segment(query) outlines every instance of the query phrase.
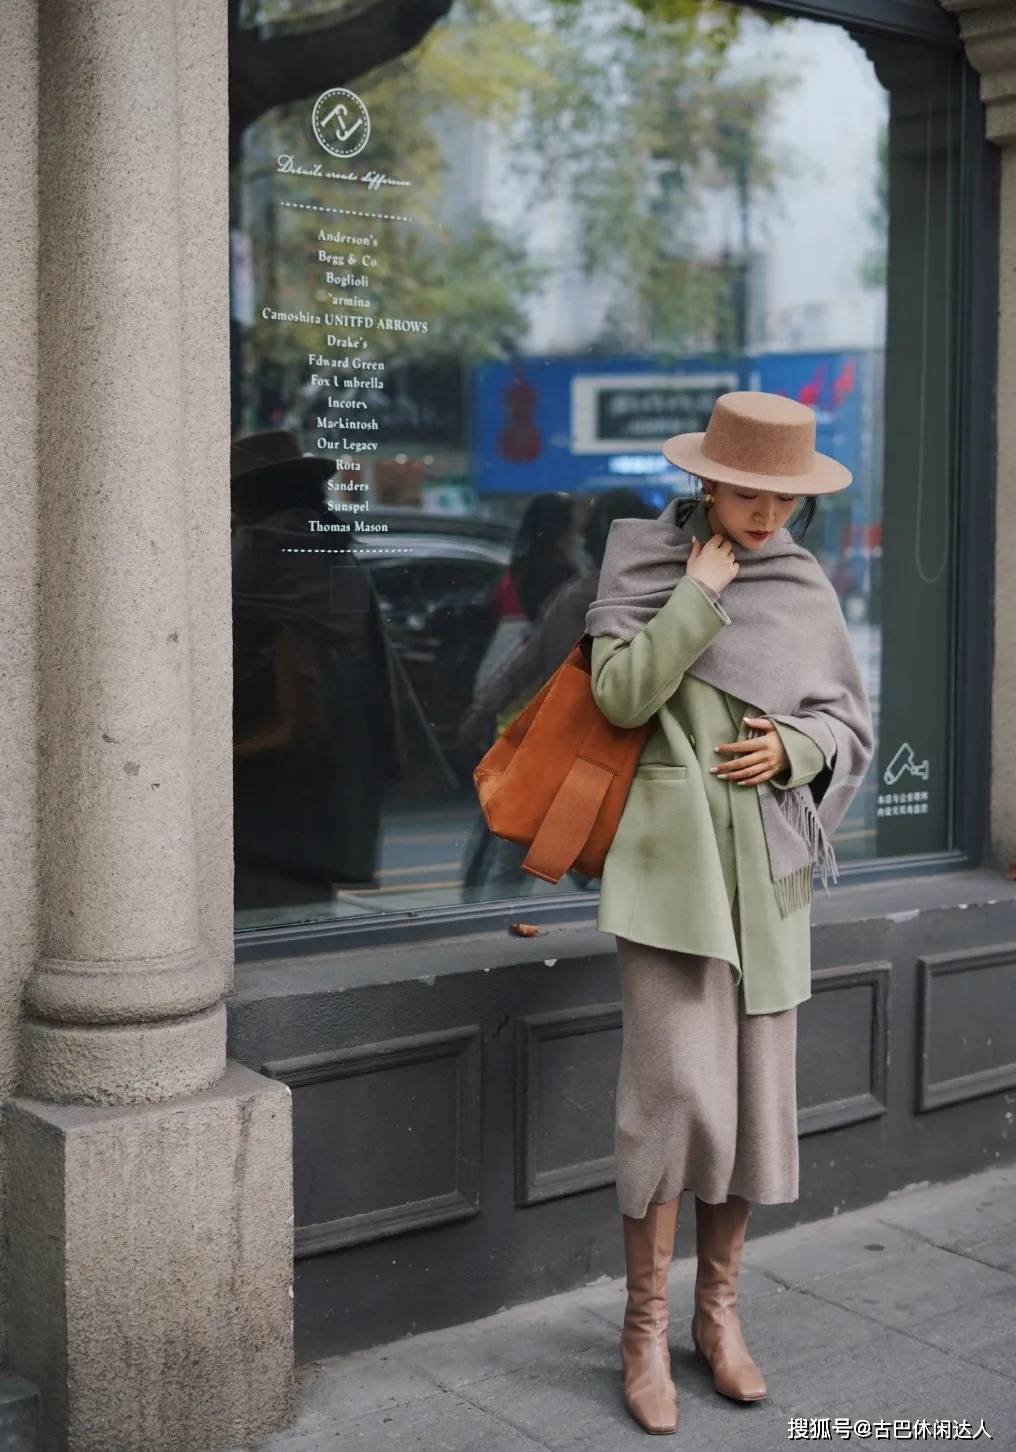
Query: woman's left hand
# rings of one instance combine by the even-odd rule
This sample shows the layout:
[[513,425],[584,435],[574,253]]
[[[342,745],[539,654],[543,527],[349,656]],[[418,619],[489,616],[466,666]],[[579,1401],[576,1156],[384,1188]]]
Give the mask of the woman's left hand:
[[790,763],[779,733],[767,717],[744,716],[744,723],[762,733],[748,740],[719,744],[714,750],[733,754],[732,759],[725,760],[710,769],[718,777],[737,781],[742,784],[758,784],[768,780],[788,767]]

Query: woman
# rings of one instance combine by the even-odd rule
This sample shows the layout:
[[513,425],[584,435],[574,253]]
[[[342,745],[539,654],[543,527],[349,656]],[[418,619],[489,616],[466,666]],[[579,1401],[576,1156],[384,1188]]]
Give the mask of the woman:
[[683,1190],[695,1194],[697,1259],[692,1341],[718,1392],[745,1402],[765,1397],[767,1386],[745,1343],[734,1305],[750,1203],[784,1203],[798,1197],[796,1106],[796,1005],[810,996],[810,913],[813,868],[837,875],[831,840],[873,755],[870,704],[836,594],[814,557],[786,528],[803,498],[804,523],[811,522],[816,496],[849,486],[850,471],[816,450],[814,411],[778,395],[734,392],[717,399],[706,431],[668,439],[662,453],[701,481],[705,492],[690,506],[675,499],[655,521],[619,520],[611,528],[596,597],[587,614],[593,694],[606,717],[628,728],[653,720],[603,872],[597,926],[616,935],[622,989],[623,1041],[616,1105],[616,1162],[629,1295],[621,1341],[626,1407],[648,1432],[673,1432],[679,1415],[668,1353],[666,1284]]
[[572,498],[563,492],[536,495],[528,502],[516,532],[508,568],[495,587],[492,603],[494,608],[494,631],[479,662],[473,682],[473,692],[483,691],[504,660],[531,636],[533,626],[550,597],[565,583],[573,579],[581,567],[576,555],[572,533]]
[[535,622],[546,600],[564,582],[574,577],[580,567],[575,550],[572,497],[563,490],[536,495],[529,501],[520,521],[513,545],[509,571],[518,599],[530,621]]

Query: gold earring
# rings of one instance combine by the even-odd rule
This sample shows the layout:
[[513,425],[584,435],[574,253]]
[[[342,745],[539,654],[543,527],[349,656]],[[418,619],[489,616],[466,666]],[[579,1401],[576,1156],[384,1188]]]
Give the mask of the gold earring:
[[702,499],[704,504],[708,506],[713,503],[714,497],[712,494],[707,492],[703,494]]

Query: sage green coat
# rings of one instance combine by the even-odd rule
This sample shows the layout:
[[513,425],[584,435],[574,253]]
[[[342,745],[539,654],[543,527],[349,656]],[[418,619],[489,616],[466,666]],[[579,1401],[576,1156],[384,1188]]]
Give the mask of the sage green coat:
[[[593,694],[601,710],[615,724],[632,727],[654,718],[602,873],[597,928],[641,943],[728,960],[748,1014],[771,1013],[792,1007],[811,996],[811,901],[783,918],[775,898],[757,788],[709,774],[709,767],[732,756],[713,750],[717,743],[748,739],[742,717],[766,712],[685,673],[731,617],[690,576],[682,576],[664,607],[630,642],[609,635],[594,637],[591,661]],[[791,766],[769,782],[784,789],[809,783],[825,764],[820,748],[805,734],[776,722]],[[736,887],[741,945],[740,954],[731,914]]]

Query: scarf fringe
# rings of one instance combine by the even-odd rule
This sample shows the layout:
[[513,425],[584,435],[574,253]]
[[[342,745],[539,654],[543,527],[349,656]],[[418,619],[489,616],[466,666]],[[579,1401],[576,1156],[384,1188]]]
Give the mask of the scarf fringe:
[[826,892],[830,875],[835,883],[838,879],[838,865],[833,845],[825,831],[809,788],[805,786],[780,792],[778,799],[780,807],[792,827],[808,845],[811,861],[803,867],[774,880],[774,889],[781,916],[786,916],[811,902],[813,871],[817,868]]
[[774,881],[775,896],[781,915],[785,917],[809,904],[812,898],[812,864],[804,866]]

